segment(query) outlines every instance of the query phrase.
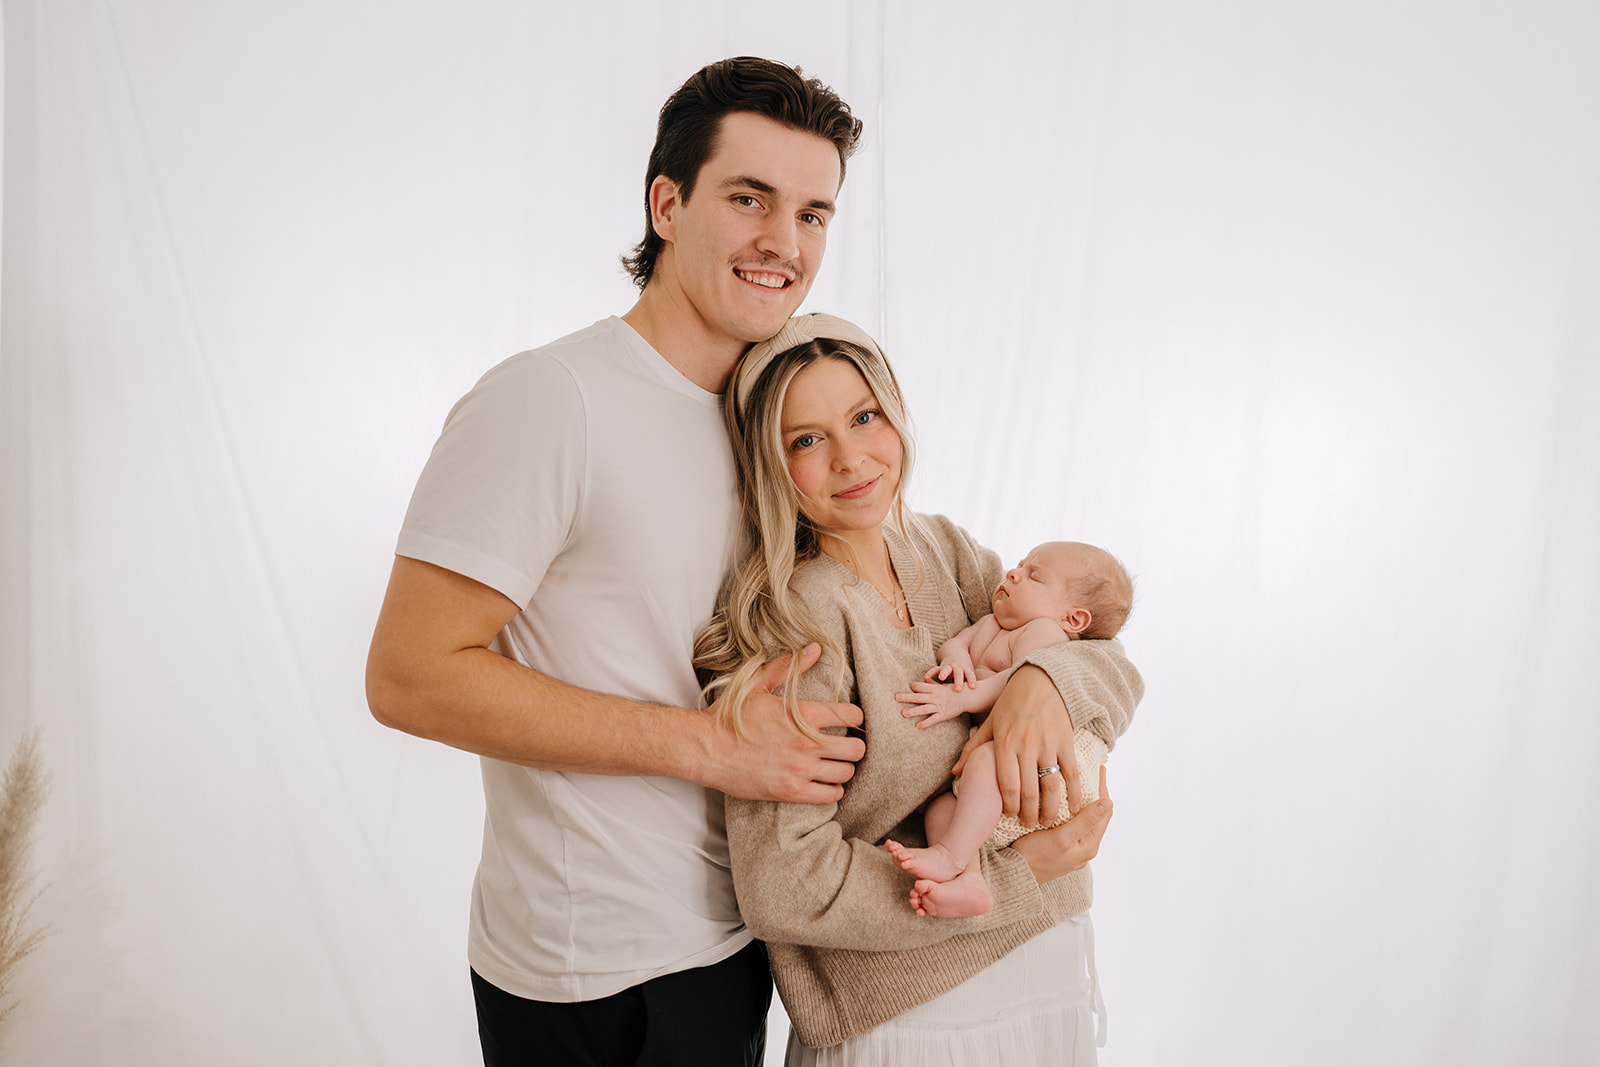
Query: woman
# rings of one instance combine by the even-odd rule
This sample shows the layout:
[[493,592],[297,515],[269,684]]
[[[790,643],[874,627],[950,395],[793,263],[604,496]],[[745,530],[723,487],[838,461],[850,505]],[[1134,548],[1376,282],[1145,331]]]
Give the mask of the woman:
[[[721,679],[708,689],[733,693],[721,706],[735,709],[770,655],[821,643],[823,658],[786,688],[793,698],[851,699],[864,711],[867,750],[840,802],[826,806],[727,801],[728,834],[739,906],[751,930],[768,942],[775,979],[793,1023],[789,1063],[1093,1063],[1090,890],[1086,861],[1099,839],[1081,841],[1084,823],[1026,836],[1011,849],[985,849],[981,866],[995,901],[987,915],[956,919],[919,918],[907,903],[912,881],[880,845],[887,836],[922,842],[921,805],[944,787],[967,736],[958,719],[918,730],[893,697],[932,665],[936,647],[984,613],[1003,572],[998,559],[945,519],[911,515],[902,503],[912,453],[899,386],[876,344],[855,326],[827,315],[794,318],[777,337],[752,349],[736,372],[725,399],[739,474],[747,548],[734,569],[721,609],[696,642],[696,667]],[[1111,745],[1132,714],[1143,684],[1115,641],[1071,642],[1029,657],[1056,681],[1077,726],[1094,728]]]

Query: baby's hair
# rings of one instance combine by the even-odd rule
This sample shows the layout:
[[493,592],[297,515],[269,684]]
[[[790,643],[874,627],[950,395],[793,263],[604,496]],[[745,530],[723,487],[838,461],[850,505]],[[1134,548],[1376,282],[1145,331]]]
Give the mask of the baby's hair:
[[1134,592],[1133,583],[1124,565],[1107,551],[1104,556],[1110,565],[1107,569],[1096,569],[1073,581],[1070,591],[1072,596],[1090,612],[1091,622],[1080,636],[1086,639],[1107,639],[1115,637],[1125,624],[1131,612]]

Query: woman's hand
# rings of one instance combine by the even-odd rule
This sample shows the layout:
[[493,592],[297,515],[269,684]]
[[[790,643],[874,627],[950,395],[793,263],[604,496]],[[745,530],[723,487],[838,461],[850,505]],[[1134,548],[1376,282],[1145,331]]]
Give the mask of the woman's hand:
[[1082,867],[1096,856],[1113,810],[1107,787],[1106,769],[1103,764],[1100,769],[1100,798],[1086,807],[1068,821],[1055,828],[1033,832],[1018,839],[1010,846],[1026,859],[1040,885]]
[[1041,807],[1039,768],[1056,766],[1065,778],[1069,810],[1076,812],[1083,802],[1071,718],[1053,681],[1043,669],[1028,663],[1014,671],[984,724],[967,743],[953,773],[960,774],[969,753],[986,740],[995,741],[996,773],[1005,813],[1014,815],[1029,829],[1054,820],[1058,813],[1058,790],[1049,790]]

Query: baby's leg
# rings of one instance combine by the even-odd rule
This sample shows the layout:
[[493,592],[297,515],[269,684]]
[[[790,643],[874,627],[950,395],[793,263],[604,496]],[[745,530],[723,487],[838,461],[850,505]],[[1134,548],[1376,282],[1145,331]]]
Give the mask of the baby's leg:
[[953,798],[948,817],[940,827],[928,826],[929,842],[936,842],[951,854],[966,861],[975,860],[981,847],[993,829],[1002,812],[1002,799],[998,786],[993,742],[985,742],[969,755],[961,776],[959,794]]
[[930,842],[943,841],[946,833],[956,813],[959,803],[958,799],[953,791],[947,791],[934,798],[929,804],[925,812],[925,830],[927,838]]
[[971,857],[957,856],[941,843],[960,806],[960,800],[952,793],[944,792],[930,802],[925,814],[925,828],[930,844],[928,848],[909,848],[891,839],[885,842],[885,847],[903,869],[920,879],[927,879],[937,882],[947,882],[959,876],[969,863]]
[[886,846],[901,867],[919,878],[911,899],[919,913],[948,916],[984,914],[992,907],[992,899],[977,862],[979,848],[990,834],[1001,811],[1001,800],[996,778],[992,744],[983,744],[970,755],[961,780],[960,796],[943,794],[931,802],[924,820],[931,846],[925,849],[910,849],[890,840]]

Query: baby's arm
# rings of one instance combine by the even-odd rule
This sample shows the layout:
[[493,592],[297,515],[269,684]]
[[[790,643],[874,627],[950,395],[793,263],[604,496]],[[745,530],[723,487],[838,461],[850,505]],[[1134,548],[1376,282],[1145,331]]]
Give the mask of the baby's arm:
[[911,692],[897,693],[894,698],[901,703],[913,705],[903,710],[904,717],[928,716],[916,725],[921,729],[954,717],[964,712],[977,713],[986,712],[998,697],[1012,671],[1008,669],[962,689],[957,689],[953,684],[919,681],[912,683]]
[[[927,716],[917,727],[923,728],[965,712],[978,713],[987,712],[999,697],[1014,670],[1013,666],[968,685],[964,690],[959,684],[936,684],[930,676],[925,681],[913,683],[911,692],[896,694],[896,701],[914,705],[902,711],[905,717]],[[1054,619],[1042,618],[1033,620],[1011,634],[1011,660],[1013,665],[1032,652],[1071,639]],[[968,635],[987,624],[999,635],[1000,627],[989,614],[958,636]],[[954,638],[939,650],[943,660],[946,648],[958,639]]]
[[999,633],[1000,627],[992,615],[987,615],[945,642],[938,650],[939,665],[929,670],[925,675],[924,682],[952,682],[957,690],[974,685],[978,680],[973,661],[973,648],[986,648]]

